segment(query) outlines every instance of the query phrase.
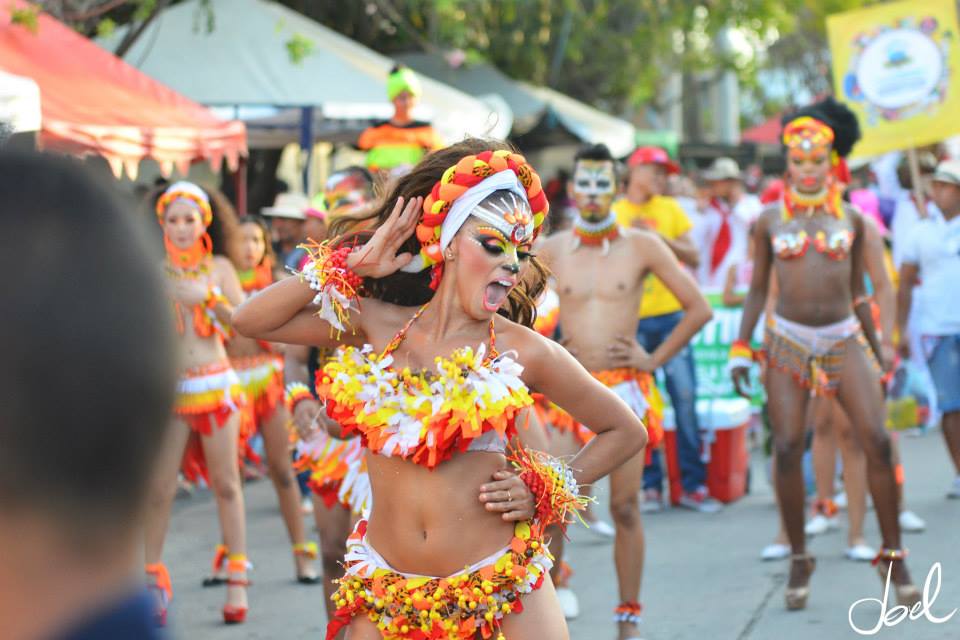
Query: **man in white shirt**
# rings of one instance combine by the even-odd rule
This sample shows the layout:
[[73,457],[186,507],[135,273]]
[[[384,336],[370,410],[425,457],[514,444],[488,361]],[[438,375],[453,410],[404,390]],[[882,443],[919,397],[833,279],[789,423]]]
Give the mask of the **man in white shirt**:
[[702,175],[709,184],[711,193],[710,205],[705,209],[703,217],[703,251],[698,274],[701,286],[706,290],[718,291],[723,289],[730,266],[746,259],[749,227],[762,211],[763,207],[758,198],[745,191],[739,166],[732,158],[718,158]]
[[[941,428],[957,474],[947,497],[960,498],[960,306],[956,302],[957,284],[960,280],[960,161],[941,161],[933,177],[933,198],[943,215],[942,221],[929,217],[918,222],[904,245],[898,301],[898,323],[901,337],[906,335],[916,283],[922,279],[924,285],[917,299],[925,311],[916,319],[923,355],[927,361],[937,393],[938,406],[943,415]],[[909,341],[901,339],[901,351],[909,357]]]

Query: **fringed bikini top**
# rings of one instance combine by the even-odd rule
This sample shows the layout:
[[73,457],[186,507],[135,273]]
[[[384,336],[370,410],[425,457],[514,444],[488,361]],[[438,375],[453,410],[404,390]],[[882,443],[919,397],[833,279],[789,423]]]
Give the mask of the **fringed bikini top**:
[[376,454],[400,457],[432,469],[458,451],[504,451],[506,442],[516,434],[517,413],[534,402],[520,376],[523,367],[507,354],[501,355],[496,352],[493,320],[491,318],[489,352],[484,344],[475,351],[469,347],[458,349],[447,358],[437,357],[435,371],[411,372],[410,368],[394,369],[392,354],[402,342],[411,326],[426,309],[424,304],[379,355],[369,344],[360,349],[349,347],[340,350],[317,375],[317,393],[326,402],[327,414],[341,425],[345,437],[359,432],[365,447]]
[[817,230],[812,239],[805,230],[794,225],[789,225],[772,233],[771,241],[773,253],[780,259],[789,260],[803,257],[811,245],[819,253],[824,255],[833,260],[844,260],[850,253],[855,237],[853,230],[848,228],[836,228],[829,230]]

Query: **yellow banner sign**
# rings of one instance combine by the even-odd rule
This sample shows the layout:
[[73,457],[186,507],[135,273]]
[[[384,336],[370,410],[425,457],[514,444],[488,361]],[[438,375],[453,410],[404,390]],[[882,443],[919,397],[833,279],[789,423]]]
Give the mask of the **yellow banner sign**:
[[957,14],[954,0],[912,0],[885,4],[829,16],[827,23],[837,98],[845,102],[858,116],[864,137],[854,148],[853,157],[864,157],[934,143],[960,132],[960,88]]

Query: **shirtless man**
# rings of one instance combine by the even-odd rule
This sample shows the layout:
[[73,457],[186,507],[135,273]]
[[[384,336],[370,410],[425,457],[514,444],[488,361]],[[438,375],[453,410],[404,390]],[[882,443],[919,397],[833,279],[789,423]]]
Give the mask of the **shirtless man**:
[[[652,231],[619,228],[611,209],[617,182],[614,159],[604,144],[583,148],[575,158],[573,193],[579,212],[573,229],[556,233],[543,241],[538,250],[557,278],[561,320],[567,348],[586,368],[623,398],[646,421],[652,450],[660,435],[658,403],[652,373],[680,351],[713,314],[690,276],[684,272],[665,243]],[[644,553],[644,539],[638,502],[645,457],[639,454],[610,474],[610,509],[616,528],[614,555],[621,604],[614,609],[620,640],[638,638],[639,600]],[[636,341],[636,312],[640,304],[644,279],[650,273],[656,275],[681,302],[685,317],[653,353],[647,353]]]

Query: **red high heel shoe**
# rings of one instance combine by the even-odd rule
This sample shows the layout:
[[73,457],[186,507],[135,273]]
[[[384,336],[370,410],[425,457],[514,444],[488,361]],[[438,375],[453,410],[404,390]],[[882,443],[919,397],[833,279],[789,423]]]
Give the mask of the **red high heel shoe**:
[[153,578],[153,583],[146,585],[148,589],[159,592],[161,602],[154,614],[154,624],[158,627],[165,627],[167,623],[167,611],[171,600],[172,602],[172,585],[168,571],[163,563],[155,563],[145,565],[145,571],[147,575]]
[[[243,554],[231,554],[228,559],[227,565],[228,577],[226,583],[228,587],[235,586],[249,587],[252,583],[246,578],[237,578],[235,574],[245,574],[247,570],[247,557]],[[223,619],[226,624],[240,624],[245,622],[249,607],[226,604],[222,609]]]

